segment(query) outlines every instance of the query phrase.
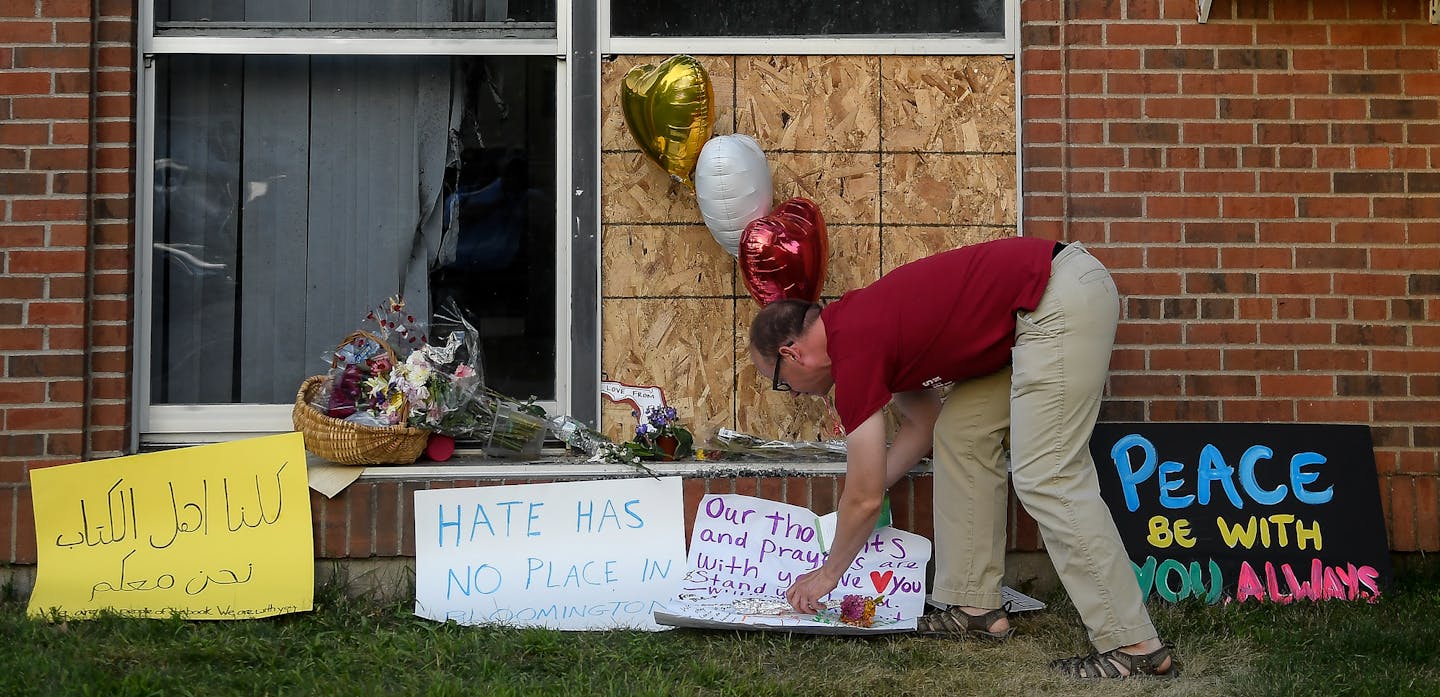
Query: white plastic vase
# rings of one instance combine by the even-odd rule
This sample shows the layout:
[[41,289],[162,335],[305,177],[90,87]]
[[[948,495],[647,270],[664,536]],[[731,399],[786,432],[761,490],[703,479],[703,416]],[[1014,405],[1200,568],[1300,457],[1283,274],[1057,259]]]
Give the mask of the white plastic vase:
[[704,222],[716,241],[733,256],[737,255],[741,236],[749,223],[767,214],[773,202],[772,178],[764,153],[757,142],[749,135],[734,134],[712,137],[701,150],[694,173],[695,193]]

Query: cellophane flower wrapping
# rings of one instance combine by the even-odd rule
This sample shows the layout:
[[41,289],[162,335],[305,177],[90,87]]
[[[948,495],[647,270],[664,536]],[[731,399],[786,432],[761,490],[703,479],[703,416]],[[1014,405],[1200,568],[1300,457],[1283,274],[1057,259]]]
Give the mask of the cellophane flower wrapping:
[[446,319],[460,328],[451,332],[443,344],[432,344],[414,317],[405,313],[403,300],[391,299],[368,314],[363,330],[386,342],[397,353],[393,362],[383,346],[361,332],[336,349],[330,360],[332,367],[315,406],[331,416],[369,425],[404,425],[440,433],[461,440],[477,441],[491,454],[538,452],[545,430],[544,412],[530,402],[520,402],[488,388],[484,383],[479,335],[453,302],[445,307]]
[[697,444],[711,457],[718,458],[726,456],[745,458],[788,459],[819,459],[824,460],[843,459],[847,452],[844,440],[828,441],[793,441],[771,440],[725,428],[701,431]]

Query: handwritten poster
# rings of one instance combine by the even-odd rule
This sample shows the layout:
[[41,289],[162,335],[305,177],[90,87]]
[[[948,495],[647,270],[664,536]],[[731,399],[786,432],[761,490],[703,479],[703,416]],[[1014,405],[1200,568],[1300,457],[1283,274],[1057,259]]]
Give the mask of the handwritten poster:
[[312,610],[314,561],[306,465],[301,433],[288,434],[33,470],[31,476],[38,549],[37,580],[28,608],[30,615],[48,615],[52,609],[68,618],[88,618],[105,609],[129,616],[159,618],[177,615],[193,619],[241,619]]
[[[798,576],[820,566],[828,555],[820,520],[806,508],[754,497],[710,494],[701,501],[696,512],[686,571],[679,593],[657,615],[658,621],[679,626],[742,627],[818,633],[875,633],[913,630],[925,606],[925,575],[932,544],[923,537],[891,527],[875,529],[837,587],[825,600],[831,609],[817,614],[793,613],[784,601],[784,592]],[[883,596],[870,629],[841,624],[837,610],[845,595]]]
[[681,479],[666,477],[416,491],[415,497],[416,563],[416,616],[468,625],[493,624],[575,630],[627,628],[658,630],[652,610],[678,591],[685,563]]
[[1120,531],[1143,593],[1171,602],[1193,596],[1212,602],[1231,600],[1285,603],[1303,600],[1376,600],[1390,581],[1390,562],[1369,428],[1364,426],[1300,424],[1097,424],[1090,445],[1105,499]]

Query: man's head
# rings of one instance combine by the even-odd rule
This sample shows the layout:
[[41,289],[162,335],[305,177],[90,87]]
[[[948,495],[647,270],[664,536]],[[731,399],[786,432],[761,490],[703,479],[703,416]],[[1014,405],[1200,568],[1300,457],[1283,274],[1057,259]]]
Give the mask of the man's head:
[[778,300],[764,307],[757,315],[750,328],[750,357],[760,374],[770,378],[773,387],[778,390],[817,395],[827,393],[833,385],[823,323],[820,317],[821,306],[801,300]]

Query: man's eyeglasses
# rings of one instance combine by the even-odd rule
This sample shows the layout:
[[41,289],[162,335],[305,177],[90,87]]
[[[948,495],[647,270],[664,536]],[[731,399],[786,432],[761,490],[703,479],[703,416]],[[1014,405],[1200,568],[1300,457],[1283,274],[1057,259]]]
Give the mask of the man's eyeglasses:
[[[772,387],[773,391],[786,392],[792,391],[792,386],[787,382],[780,378],[780,368],[783,358],[778,348],[775,359],[775,365],[774,374],[772,378]],[[795,343],[791,341],[785,344],[780,348],[791,346]]]

